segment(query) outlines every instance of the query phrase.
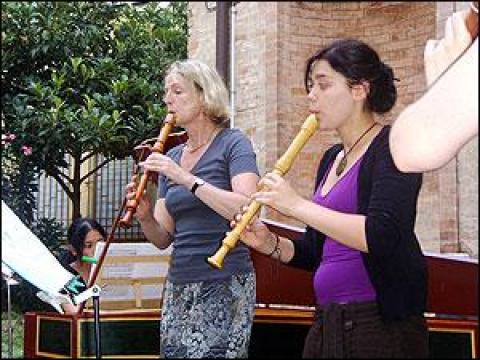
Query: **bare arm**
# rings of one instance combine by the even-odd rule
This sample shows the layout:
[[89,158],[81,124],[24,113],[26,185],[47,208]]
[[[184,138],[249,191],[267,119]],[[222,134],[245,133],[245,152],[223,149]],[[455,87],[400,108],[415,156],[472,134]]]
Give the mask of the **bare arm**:
[[[425,67],[427,82],[431,88],[417,101],[405,109],[394,123],[390,136],[390,144],[392,155],[396,165],[401,171],[410,172],[420,172],[438,169],[450,161],[461,149],[468,142],[478,133],[478,14],[471,9],[453,14],[448,18],[445,28],[445,37],[440,40],[429,40],[425,48]],[[466,52],[454,63],[466,48]]]
[[150,242],[160,249],[165,249],[170,245],[173,239],[172,235],[174,230],[174,221],[168,212],[165,205],[165,199],[162,198],[157,200],[153,215],[148,211],[143,218],[139,219],[144,234]]
[[66,314],[76,314],[78,311],[80,307],[80,305],[75,305],[67,303],[65,303],[60,305],[65,313]]
[[[336,240],[346,246],[364,252],[368,252],[365,227],[366,218],[364,215],[352,214],[348,214],[332,210],[316,204],[309,200],[303,198],[294,192],[292,188],[280,177],[273,175],[273,180],[267,179],[264,183],[274,190],[261,192],[254,195],[257,200],[267,205],[272,206],[285,215],[292,217]],[[282,256],[282,260],[288,261],[290,259]]]
[[232,192],[220,189],[208,183],[198,188],[195,194],[200,200],[219,214],[230,221],[242,206],[248,203],[248,199],[251,194],[256,191],[256,186],[259,179],[258,175],[251,173],[245,173],[234,176],[231,181],[232,185]]
[[460,60],[435,83],[422,98],[405,109],[393,124],[390,136],[390,144],[392,155],[396,165],[401,171],[412,172],[419,172],[432,170],[442,167],[456,155],[460,149],[478,133],[478,37]]
[[[157,200],[153,212],[150,200],[147,196],[142,196],[140,199],[134,215],[139,222],[146,237],[153,244],[160,249],[164,249],[168,247],[172,240],[172,235],[174,228],[174,221],[168,212],[165,206],[165,200],[162,198]],[[132,182],[127,185],[127,192],[126,197],[129,201],[129,204],[132,202],[135,197],[136,189],[135,177],[133,177]]]
[[[226,219],[231,220],[235,214],[239,211],[240,207],[248,201],[248,197],[256,190],[256,186],[259,178],[255,173],[242,173],[233,177],[231,180],[232,191],[224,190],[207,183],[201,186],[196,190],[195,194],[198,198],[215,211]],[[187,189],[191,189],[195,181],[196,177],[192,174],[179,166],[167,156],[160,154],[154,153],[149,156],[145,162],[141,163],[147,170],[156,171],[164,175],[177,184],[185,186]]]
[[311,201],[301,198],[292,209],[291,216],[334,239],[346,246],[364,252],[368,252],[365,227],[366,216],[357,214],[348,214],[332,210],[316,204]]
[[[366,219],[364,215],[342,213],[321,206],[303,198],[295,192],[291,186],[279,175],[272,173],[267,173],[258,184],[266,189],[251,195],[259,202],[273,208],[287,216],[292,217],[349,247],[364,252],[368,252],[365,227]],[[291,240],[284,238],[279,239],[280,252],[274,253],[276,238],[258,219],[247,228],[242,237],[243,242],[260,252],[267,255],[273,252],[272,256],[279,259],[283,262],[289,262],[294,254],[294,246]],[[235,221],[241,220],[237,215]]]

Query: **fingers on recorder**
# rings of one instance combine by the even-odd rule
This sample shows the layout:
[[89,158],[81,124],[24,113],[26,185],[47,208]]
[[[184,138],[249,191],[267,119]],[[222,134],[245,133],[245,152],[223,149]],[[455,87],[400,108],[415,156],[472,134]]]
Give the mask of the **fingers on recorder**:
[[127,184],[125,197],[127,201],[126,206],[129,207],[136,207],[135,196],[136,198],[136,177],[134,174],[131,179],[131,182]]
[[[240,212],[236,214],[235,214],[233,219],[230,223],[230,227],[233,228],[236,226],[236,225],[241,219],[243,215],[248,209],[248,205],[244,205],[240,208]],[[246,227],[247,230],[250,230],[250,226],[249,223]]]

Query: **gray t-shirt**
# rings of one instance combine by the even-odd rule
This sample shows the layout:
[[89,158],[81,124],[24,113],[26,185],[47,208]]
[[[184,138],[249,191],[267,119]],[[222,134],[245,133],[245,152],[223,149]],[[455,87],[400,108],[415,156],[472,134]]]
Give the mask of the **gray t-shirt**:
[[[229,224],[230,220],[224,218],[191,193],[189,189],[182,185],[175,184],[164,176],[159,176],[159,198],[165,198],[166,208],[175,221],[174,237],[172,255],[168,277],[171,282],[180,283],[222,279],[237,273],[254,271],[248,247],[239,240],[236,246],[225,257],[222,269],[216,269],[207,263],[207,257],[211,256],[217,251],[227,231],[231,230]],[[251,143],[247,137],[238,129],[223,129],[216,136],[209,147],[191,170],[192,174],[204,180],[208,183],[218,188],[231,191],[231,179],[235,176],[242,173],[252,173],[259,174],[256,162],[256,156]],[[179,164],[185,144],[181,144],[168,151],[167,155]]]

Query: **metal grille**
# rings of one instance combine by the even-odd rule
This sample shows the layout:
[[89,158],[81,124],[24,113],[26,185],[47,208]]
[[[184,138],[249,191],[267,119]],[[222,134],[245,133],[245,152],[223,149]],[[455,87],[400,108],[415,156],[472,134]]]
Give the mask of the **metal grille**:
[[[96,219],[104,226],[108,235],[112,228],[114,221],[123,202],[125,194],[125,186],[129,183],[133,173],[134,160],[130,157],[123,160],[115,160],[110,162],[105,166],[98,170],[96,174]],[[133,220],[131,228],[127,229],[117,228],[115,235],[115,239],[134,241],[146,241],[140,226],[136,220]],[[103,157],[99,155],[98,162],[103,161]]]
[[[39,181],[38,193],[36,193],[38,217],[39,219],[44,218],[54,219],[62,224],[62,226],[66,229],[70,226],[71,222],[70,213],[71,201],[61,187],[53,177],[48,177],[44,174],[40,176]],[[66,239],[66,231],[64,234]]]
[[[115,160],[110,162],[96,172],[93,176],[96,182],[95,191],[94,218],[104,227],[107,234],[110,233],[114,221],[122,204],[125,193],[125,187],[132,177],[134,160],[131,157],[123,160]],[[42,175],[39,180],[39,191],[36,195],[37,200],[38,218],[53,218],[62,223],[66,230],[71,225],[71,201],[54,178]],[[114,235],[114,240],[127,241],[146,241],[140,226],[135,219],[130,229],[122,229],[118,227]],[[98,163],[104,160],[103,156],[98,156]],[[87,198],[87,194],[82,194],[82,202]]]

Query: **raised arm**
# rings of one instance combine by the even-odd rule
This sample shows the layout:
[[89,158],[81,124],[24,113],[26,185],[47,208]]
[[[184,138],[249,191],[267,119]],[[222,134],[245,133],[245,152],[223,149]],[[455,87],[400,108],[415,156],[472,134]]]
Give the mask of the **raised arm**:
[[467,18],[462,17],[466,22],[458,20],[458,15],[452,17],[447,28],[456,29],[449,32],[439,45],[426,47],[426,67],[427,81],[431,87],[419,100],[409,106],[401,113],[392,126],[390,144],[392,155],[396,165],[401,171],[410,172],[420,172],[434,170],[446,165],[461,149],[468,142],[478,134],[478,35],[471,44],[455,63],[450,63],[464,50],[465,46],[456,47],[445,44],[452,44],[456,37],[459,43],[465,43],[465,36],[471,43],[474,30],[478,31],[478,14],[469,9]]

